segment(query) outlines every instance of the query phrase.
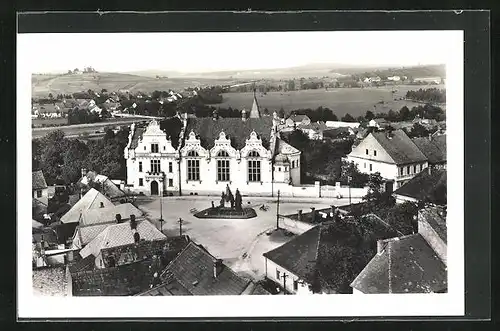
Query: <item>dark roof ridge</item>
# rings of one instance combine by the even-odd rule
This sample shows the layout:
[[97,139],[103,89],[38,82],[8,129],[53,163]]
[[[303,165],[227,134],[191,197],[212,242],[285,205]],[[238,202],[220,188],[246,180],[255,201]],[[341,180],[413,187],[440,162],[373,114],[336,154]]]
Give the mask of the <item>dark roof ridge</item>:
[[[172,263],[178,259],[181,254],[185,252],[189,247],[192,244],[196,246],[196,245],[193,241],[189,241],[189,243],[178,253],[176,257],[169,262],[164,268],[162,272],[160,273],[159,277],[163,277],[163,276],[168,270],[168,269]],[[185,286],[184,284],[181,285]]]

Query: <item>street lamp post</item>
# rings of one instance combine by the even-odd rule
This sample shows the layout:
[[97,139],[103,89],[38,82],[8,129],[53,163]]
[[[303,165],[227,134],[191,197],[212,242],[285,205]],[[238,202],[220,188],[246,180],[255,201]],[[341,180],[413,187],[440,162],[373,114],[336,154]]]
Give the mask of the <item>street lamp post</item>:
[[277,195],[278,193],[277,197],[278,197],[277,203],[277,207],[276,222],[276,229],[279,229],[279,211],[280,195],[280,190],[278,190]]

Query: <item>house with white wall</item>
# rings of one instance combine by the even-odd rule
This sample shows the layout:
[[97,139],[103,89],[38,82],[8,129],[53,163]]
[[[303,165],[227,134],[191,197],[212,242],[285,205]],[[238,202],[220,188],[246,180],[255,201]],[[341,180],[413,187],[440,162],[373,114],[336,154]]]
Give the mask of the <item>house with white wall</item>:
[[44,203],[44,204],[48,204],[48,187],[44,176],[42,170],[37,170],[39,171],[33,171],[32,174],[32,198],[34,198]]
[[292,127],[296,126],[307,125],[311,124],[311,120],[307,115],[299,114],[294,114],[287,118],[285,122],[288,127]]
[[[356,240],[352,240],[356,235],[354,230],[356,226],[343,219],[334,221],[326,221],[295,237],[281,246],[263,254],[265,261],[265,277],[274,282],[285,292],[295,294],[331,294],[350,293],[349,283],[354,279],[346,281],[344,275],[351,272],[350,267],[355,266],[365,266],[369,259],[359,243],[355,244]],[[377,219],[364,220],[363,228],[371,234],[367,236],[366,246],[372,241],[376,246],[376,240],[394,237],[398,233]],[[349,236],[350,231],[353,237]]]
[[300,185],[300,151],[280,139],[277,129],[280,120],[275,113],[273,117],[258,117],[260,112],[253,110],[248,118],[220,118],[215,111],[212,118],[189,118],[183,116],[179,150],[175,150],[157,122],[152,120],[146,128],[132,126],[128,144],[124,151],[127,162],[127,183],[131,190],[149,195],[157,195],[165,191],[173,194],[220,195],[228,185],[234,190],[239,189],[242,195],[272,195],[274,191],[274,184],[290,185]]
[[421,171],[429,166],[427,158],[407,135],[403,130],[394,130],[396,131],[374,132],[367,135],[346,157],[346,161],[354,163],[362,173],[370,174],[379,173],[384,179],[394,182],[394,188],[399,188]]
[[160,125],[156,120],[152,120],[147,127],[137,127],[132,124],[129,136],[129,141],[125,149],[124,154],[127,166],[127,184],[131,190],[149,195],[160,195],[164,192],[175,194],[179,189],[179,161],[178,152],[172,145],[171,141],[163,130],[161,130]]

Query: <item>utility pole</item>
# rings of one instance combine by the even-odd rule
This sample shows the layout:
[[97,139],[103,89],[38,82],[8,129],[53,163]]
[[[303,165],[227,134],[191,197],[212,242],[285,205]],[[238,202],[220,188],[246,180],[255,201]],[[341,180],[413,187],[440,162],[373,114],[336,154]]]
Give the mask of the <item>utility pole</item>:
[[180,217],[178,222],[179,224],[179,235],[182,236],[182,227],[183,221]]
[[163,226],[164,219],[163,221],[162,212],[162,200],[163,196],[160,196],[160,221],[159,219],[160,223],[160,230],[163,234],[162,226]]
[[286,278],[290,276],[285,273],[283,273],[283,287],[285,292],[283,293],[286,294]]
[[348,176],[348,181],[349,197],[349,205],[351,208],[351,184],[350,186],[352,178],[351,176]]
[[279,229],[279,211],[280,195],[280,190],[278,190],[278,195],[277,206],[276,223],[276,229]]

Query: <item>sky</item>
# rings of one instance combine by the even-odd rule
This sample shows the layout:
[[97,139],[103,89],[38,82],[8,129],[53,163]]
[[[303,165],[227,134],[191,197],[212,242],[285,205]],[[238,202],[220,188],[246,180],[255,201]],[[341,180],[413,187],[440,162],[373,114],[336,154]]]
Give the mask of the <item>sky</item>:
[[127,72],[151,70],[176,71],[185,73],[236,70],[245,70],[283,68],[318,63],[327,63],[357,66],[404,66],[445,63],[450,41],[445,31],[369,31],[319,32],[188,33],[144,33],[54,34],[24,34],[17,36],[29,44],[33,55],[30,64],[32,73],[65,72],[69,69],[91,66],[100,72]]

